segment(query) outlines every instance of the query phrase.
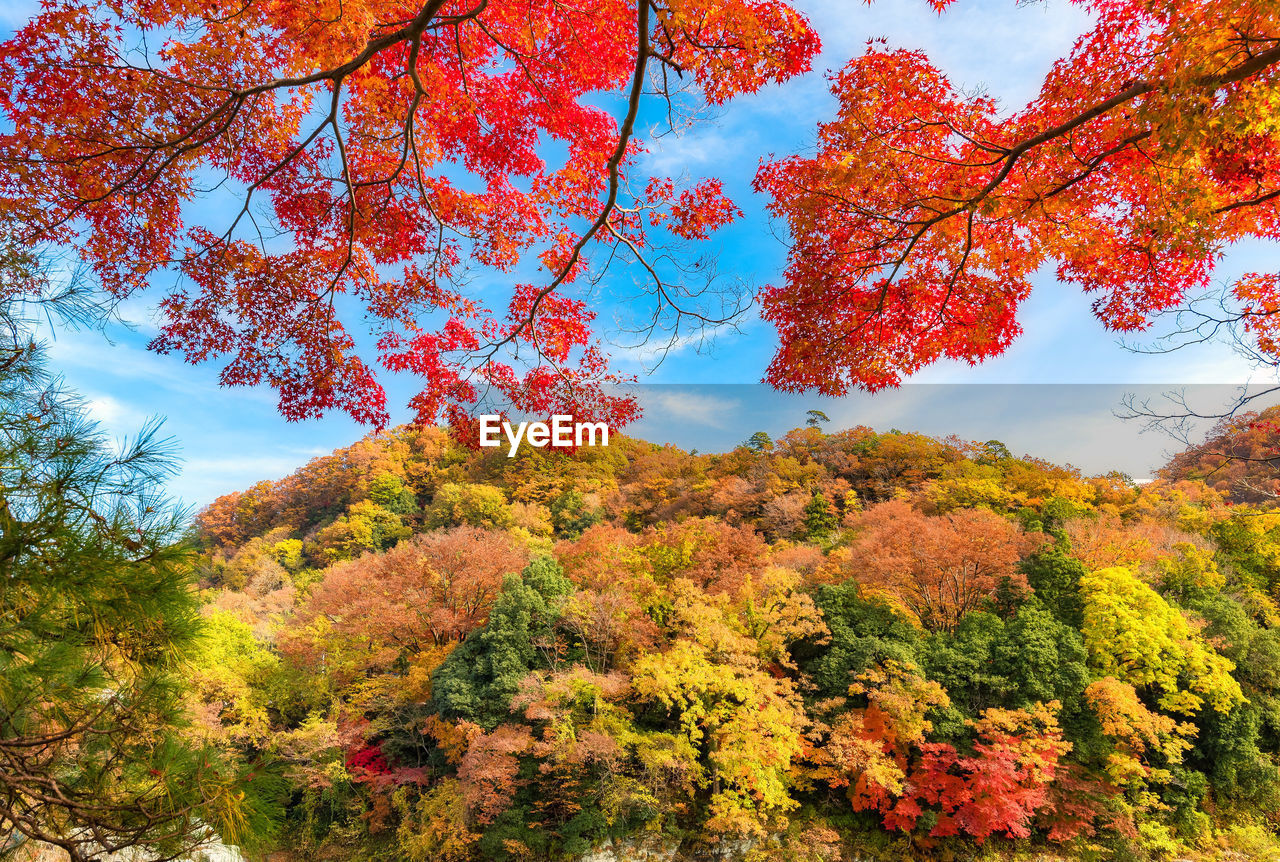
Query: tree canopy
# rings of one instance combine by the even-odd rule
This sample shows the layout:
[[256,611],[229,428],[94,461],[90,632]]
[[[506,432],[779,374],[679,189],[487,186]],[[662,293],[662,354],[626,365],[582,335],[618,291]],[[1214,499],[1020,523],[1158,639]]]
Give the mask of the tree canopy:
[[[446,414],[463,427],[467,410],[494,400],[531,413],[574,413],[625,425],[636,405],[605,387],[619,379],[601,342],[592,290],[610,264],[630,266],[643,289],[634,332],[668,347],[695,328],[731,321],[755,297],[780,338],[767,378],[777,388],[835,393],[891,385],[939,358],[977,362],[1003,352],[1019,333],[1018,310],[1039,267],[1054,261],[1059,279],[1087,290],[1105,327],[1134,332],[1209,289],[1220,252],[1241,239],[1277,237],[1280,159],[1274,105],[1280,61],[1280,22],[1269,0],[1089,0],[1094,26],[1050,70],[1032,102],[1011,112],[947,79],[922,51],[873,45],[831,76],[837,115],[820,125],[815,153],[767,156],[753,182],[790,233],[787,272],[758,291],[725,290],[693,246],[741,215],[719,178],[644,176],[641,110],[660,109],[669,125],[809,71],[821,42],[807,18],[782,0],[551,3],[373,0],[321,4],[217,2],[193,6],[60,0],[48,3],[2,47],[0,214],[18,226],[19,241],[73,247],[116,298],[155,288],[164,292],[155,349],[222,364],[222,383],[275,387],[285,416],[303,419],[335,408],[380,426],[389,410],[374,367],[417,374],[423,387],[411,404],[424,421]],[[1235,322],[1263,362],[1275,360],[1278,275],[1255,271],[1230,286],[1226,316],[1195,315],[1178,328],[1193,338]],[[494,300],[467,285],[485,273],[515,284]]]
[[[298,858],[385,855],[427,862],[578,858],[597,849],[643,847],[680,858],[739,852],[786,860],[935,856],[1111,855],[1154,860],[1209,847],[1267,858],[1280,846],[1272,819],[1280,807],[1280,548],[1274,511],[1229,502],[1201,482],[1156,480],[1141,486],[1014,454],[1005,445],[872,430],[797,428],[762,446],[700,456],[618,435],[607,454],[528,451],[510,459],[467,448],[438,429],[403,427],[370,435],[287,476],[217,501],[197,516],[200,577],[215,638],[195,679],[198,724],[225,751],[274,763],[291,787],[284,834]],[[379,506],[406,530],[383,549],[350,547],[331,528]]]

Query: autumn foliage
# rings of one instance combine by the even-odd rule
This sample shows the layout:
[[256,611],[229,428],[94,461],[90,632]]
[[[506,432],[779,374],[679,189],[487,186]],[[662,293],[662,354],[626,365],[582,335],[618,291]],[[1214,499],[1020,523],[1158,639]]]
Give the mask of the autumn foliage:
[[[756,187],[771,196],[770,208],[790,225],[793,243],[784,282],[763,293],[764,314],[779,328],[781,345],[767,376],[776,387],[839,394],[854,386],[880,389],[943,357],[975,363],[1003,352],[1020,332],[1017,309],[1031,291],[1031,275],[1050,262],[1059,278],[1091,294],[1095,315],[1111,330],[1144,330],[1157,315],[1209,290],[1220,251],[1240,239],[1277,237],[1280,157],[1274,106],[1280,57],[1280,18],[1273,3],[1202,0],[1171,3],[1086,2],[1095,24],[1048,72],[1037,95],[1027,106],[1003,113],[991,97],[967,93],[968,82],[952,81],[921,52],[872,44],[831,78],[838,114],[819,128],[816,152],[766,162],[755,179]],[[1227,318],[1236,320],[1266,356],[1274,356],[1277,276],[1248,272],[1230,287]]]
[[[11,130],[0,137],[2,215],[21,223],[22,241],[73,244],[107,290],[123,298],[176,274],[180,281],[159,302],[164,322],[151,347],[199,362],[221,359],[224,384],[273,386],[285,415],[296,420],[340,408],[364,423],[386,424],[387,401],[363,342],[375,341],[378,365],[418,376],[424,387],[411,404],[425,421],[447,412],[463,427],[462,408],[488,397],[533,414],[568,413],[621,425],[636,414],[633,402],[601,389],[616,379],[592,333],[593,309],[572,290],[594,261],[622,255],[644,266],[655,244],[696,241],[740,215],[717,181],[637,176],[637,117],[653,74],[660,84],[653,98],[681,99],[676,78],[690,82],[698,99],[717,105],[806,71],[819,43],[803,16],[782,2],[676,2],[631,4],[607,0],[572,6],[531,2],[471,5],[450,0],[276,4],[109,5],[73,0],[47,5],[0,50],[0,106]],[[724,316],[696,305],[697,285],[670,283],[664,274],[647,287],[661,316]],[[518,281],[505,297],[489,306],[463,286],[477,269]],[[616,118],[593,97],[600,92],[620,95],[625,110]],[[228,205],[208,206],[214,185],[226,192]],[[371,322],[367,334],[350,328],[363,314]],[[549,141],[561,155],[547,160]]]
[[1072,747],[1064,741],[1055,716],[1060,706],[1056,701],[1022,710],[989,709],[968,723],[977,735],[972,756],[962,756],[952,745],[926,742],[932,723],[924,717],[930,709],[950,705],[943,688],[922,678],[914,667],[900,667],[891,662],[863,674],[849,692],[866,697],[867,708],[842,715],[826,743],[814,753],[818,776],[833,787],[846,786],[854,809],[879,811],[885,828],[910,832],[929,811],[932,838],[968,834],[979,844],[996,832],[1015,838],[1029,838],[1035,813],[1049,804],[1049,788],[1057,774],[1059,761]]
[[1222,419],[1204,441],[1176,454],[1161,471],[1161,477],[1171,481],[1187,479],[1198,480],[1242,503],[1265,503],[1275,500],[1280,493],[1275,467],[1280,461],[1280,409],[1270,408],[1261,412],[1247,411]]
[[281,647],[300,661],[313,663],[318,649],[327,650],[330,664],[339,660],[339,650],[351,654],[352,671],[363,673],[387,668],[405,656],[457,642],[484,622],[507,574],[518,573],[528,561],[528,551],[501,533],[463,527],[416,536],[379,555],[370,554],[335,564],[299,609],[297,626]]
[[878,504],[848,520],[858,538],[849,550],[848,571],[871,591],[881,592],[912,615],[928,630],[952,630],[963,616],[992,598],[1000,585],[1023,590],[1027,583],[1015,566],[1033,544],[1017,527],[986,509],[967,509],[939,516],[924,515],[907,502],[895,500]]
[[[112,301],[158,293],[155,350],[221,366],[222,384],[271,387],[289,420],[340,410],[379,430],[286,476],[217,499],[197,515],[187,549],[176,521],[143,536],[156,513],[132,482],[111,493],[112,456],[90,435],[43,420],[50,398],[2,415],[16,430],[0,513],[0,598],[28,642],[0,655],[0,848],[18,831],[76,849],[120,837],[170,859],[208,825],[246,838],[281,811],[280,851],[293,859],[570,860],[606,846],[662,859],[1079,858],[1280,858],[1280,528],[1271,412],[1228,420],[1144,486],[1117,472],[1097,477],[986,443],[859,427],[826,433],[821,412],[777,440],[761,430],[730,452],[699,455],[614,434],[608,447],[505,457],[467,447],[477,412],[567,414],[620,427],[638,416],[595,319],[621,265],[640,288],[626,303],[658,346],[736,320],[754,300],[780,337],[766,380],[784,390],[882,389],[943,358],[976,364],[1009,348],[1034,274],[1046,267],[1089,294],[1104,326],[1131,333],[1178,309],[1184,336],[1233,326],[1263,363],[1280,361],[1280,274],[1247,272],[1226,287],[1220,317],[1194,304],[1232,243],[1280,237],[1280,6],[1272,0],[1081,0],[1093,22],[1026,105],[1008,111],[943,74],[922,51],[873,44],[829,77],[835,110],[806,153],[765,156],[753,180],[790,244],[785,272],[757,291],[721,289],[704,244],[744,215],[721,177],[648,175],[644,139],[810,71],[822,45],[805,16],[783,0],[713,0],[188,2],[49,0],[0,49],[1,308],[32,299],[30,262],[51,248],[71,252]],[[391,429],[382,371],[415,377],[414,426]],[[40,472],[77,454],[77,436],[108,461],[95,476]],[[60,505],[83,483],[92,512],[44,536]],[[65,563],[109,553],[127,591]],[[92,815],[113,797],[123,818]],[[125,759],[112,738],[138,741]]]
[[[470,4],[453,0],[298,3],[107,4],[62,0],[48,3],[2,47],[0,213],[22,244],[72,247],[116,298],[157,289],[162,322],[153,349],[220,364],[224,384],[273,386],[285,416],[297,419],[336,409],[381,426],[389,410],[377,370],[412,373],[423,385],[411,404],[423,421],[446,413],[460,430],[474,429],[467,412],[485,403],[532,413],[570,413],[625,425],[637,406],[606,388],[618,379],[596,330],[596,298],[585,287],[619,264],[638,274],[637,331],[659,344],[734,320],[756,296],[721,292],[694,246],[742,215],[719,177],[646,176],[641,116],[651,109],[671,129],[745,95],[809,72],[821,42],[804,15],[782,0]],[[1277,237],[1280,157],[1275,118],[1280,21],[1269,0],[1087,0],[1094,24],[1048,72],[1032,102],[1008,111],[943,74],[922,51],[874,44],[830,75],[835,115],[819,125],[813,153],[765,155],[753,183],[790,234],[787,271],[757,295],[780,340],[766,380],[786,390],[880,389],[942,358],[976,363],[1003,352],[1019,334],[1018,309],[1042,265],[1094,296],[1094,311],[1107,328],[1133,332],[1209,289],[1221,251],[1242,240]],[[1276,355],[1277,274],[1251,271],[1230,285],[1222,320],[1193,309],[1188,332],[1232,323],[1264,362]],[[511,286],[499,296],[469,287],[477,274]]]
[[[265,753],[293,786],[285,835],[301,854],[358,854],[379,846],[418,860],[572,859],[611,842],[692,857],[750,845],[770,858],[839,860],[887,847],[900,856],[1075,854],[1098,848],[1144,860],[1211,842],[1266,850],[1276,841],[1257,818],[1280,812],[1280,731],[1271,708],[1280,692],[1280,529],[1272,513],[1233,505],[1200,483],[1157,481],[1142,487],[1011,454],[995,440],[982,444],[896,432],[795,430],[768,447],[699,456],[618,436],[605,451],[492,458],[424,429],[384,431],[305,466],[292,476],[213,503],[198,517],[209,618],[219,635],[196,679],[199,725],[224,749]],[[379,550],[349,541],[362,520],[400,524],[405,534]],[[785,522],[775,501],[801,500],[799,519]],[[310,494],[312,478],[341,496]]]

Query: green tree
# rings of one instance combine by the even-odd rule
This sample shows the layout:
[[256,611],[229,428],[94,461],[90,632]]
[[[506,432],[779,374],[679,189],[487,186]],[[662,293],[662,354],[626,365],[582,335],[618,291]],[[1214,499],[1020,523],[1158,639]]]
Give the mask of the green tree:
[[389,473],[378,473],[370,479],[368,485],[369,499],[382,508],[399,515],[410,514],[418,510],[416,498],[412,490],[408,488],[400,477]]
[[555,657],[555,624],[572,586],[557,563],[546,557],[532,561],[520,576],[508,574],[484,627],[471,633],[448,657],[432,676],[433,698],[441,714],[449,718],[473,721],[490,730],[509,717],[509,706],[522,681],[533,669],[548,665]]
[[997,659],[1001,647],[1008,639],[1005,622],[1000,617],[985,611],[975,611],[964,616],[952,631],[943,630],[932,633],[925,642],[923,667],[928,678],[941,684],[950,694],[950,707],[939,708],[938,731],[944,736],[961,735],[966,720],[975,718],[988,708],[1004,706],[1016,698],[1017,683],[1005,673],[1006,669]]
[[0,620],[0,836],[0,845],[12,846],[30,838],[60,847],[75,862],[125,848],[138,848],[150,858],[171,858],[208,839],[212,828],[228,841],[242,842],[270,830],[269,806],[258,792],[264,785],[246,784],[234,762],[186,736],[187,673],[202,630],[187,549],[179,542],[187,519],[156,490],[174,466],[153,422],[131,443],[114,450],[77,400],[47,375],[40,350],[10,325],[11,337],[0,350]]
[[804,521],[807,538],[820,541],[829,538],[836,529],[838,525],[837,513],[821,492],[816,492],[804,509]]
[[905,665],[916,663],[921,643],[921,631],[881,599],[861,596],[857,582],[849,581],[843,584],[819,586],[814,592],[814,600],[829,630],[829,638],[819,642],[802,641],[791,648],[800,665],[817,686],[818,696],[827,698],[845,696],[853,678],[874,666],[890,661]]
[[806,427],[819,427],[821,423],[825,423],[830,421],[827,415],[824,411],[813,409],[806,411]]
[[1006,637],[996,648],[996,662],[1003,673],[1014,681],[1016,696],[1009,706],[1025,709],[1035,702],[1060,701],[1065,716],[1073,713],[1090,678],[1087,666],[1088,655],[1079,632],[1058,620],[1041,601],[1033,598],[1020,607],[1014,617],[1005,625]]
[[924,665],[930,679],[938,681],[951,695],[951,707],[940,714],[939,729],[945,733],[963,733],[964,722],[978,717],[989,708],[1028,709],[1037,703],[1062,702],[1065,715],[1072,718],[1080,711],[1080,695],[1090,678],[1087,665],[1088,656],[1079,633],[1056,619],[1041,602],[1032,597],[1008,620],[984,611],[969,613],[952,632],[936,632],[925,641]]
[[573,539],[581,535],[583,531],[603,520],[603,511],[598,507],[589,506],[581,492],[571,489],[560,494],[549,502],[548,507],[556,534],[562,538]]
[[992,439],[981,444],[979,452],[974,459],[978,464],[994,464],[1014,458],[1010,451],[1002,441]]
[[763,431],[757,431],[750,436],[744,445],[753,452],[760,453],[773,450],[774,443],[770,435]]
[[1079,561],[1069,556],[1061,546],[1053,545],[1031,556],[1021,563],[1019,567],[1036,596],[1059,620],[1072,627],[1079,628],[1083,621],[1083,607],[1080,595],[1080,581],[1087,573],[1086,567]]

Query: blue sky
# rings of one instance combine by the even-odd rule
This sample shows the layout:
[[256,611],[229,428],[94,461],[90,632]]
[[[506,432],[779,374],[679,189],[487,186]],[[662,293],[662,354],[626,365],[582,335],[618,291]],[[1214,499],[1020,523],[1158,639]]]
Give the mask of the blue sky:
[[[652,351],[615,349],[619,367],[642,375],[639,395],[648,415],[631,431],[641,437],[709,450],[727,448],[760,428],[776,434],[800,423],[808,406],[824,409],[837,427],[858,424],[1004,441],[1013,449],[1100,471],[1117,467],[1143,479],[1173,443],[1112,415],[1127,392],[1154,398],[1167,389],[1190,385],[1199,404],[1214,406],[1231,398],[1230,384],[1266,382],[1226,345],[1208,345],[1165,356],[1140,356],[1125,349],[1091,315],[1087,297],[1044,274],[1020,315],[1025,335],[1004,355],[977,368],[953,363],[931,367],[899,391],[842,400],[779,397],[757,385],[776,345],[772,328],[748,314],[738,332],[724,333],[710,343],[682,343],[654,370]],[[172,490],[194,506],[263,478],[278,478],[308,460],[354,440],[366,431],[337,413],[320,421],[289,423],[278,417],[271,391],[220,388],[216,366],[190,367],[178,357],[150,354],[144,347],[154,330],[148,306],[162,295],[158,289],[125,306],[134,330],[55,333],[49,347],[53,366],[88,399],[94,414],[113,435],[130,435],[148,416],[161,415],[183,452],[184,468]],[[1035,94],[1043,74],[1089,25],[1087,14],[1063,0],[1018,5],[1010,0],[959,0],[940,17],[922,0],[879,0],[871,6],[849,0],[797,0],[823,37],[824,51],[817,68],[838,68],[874,37],[885,37],[890,45],[924,49],[958,86],[994,94],[1011,111]],[[812,143],[815,124],[832,113],[833,103],[820,74],[739,101],[688,133],[652,143],[645,168],[656,174],[717,175],[747,215],[719,244],[721,266],[758,284],[778,278],[785,252],[748,185],[761,155],[801,151]],[[1231,251],[1217,273],[1225,281],[1244,271],[1271,266],[1274,250],[1259,244]],[[0,4],[0,32],[21,25],[37,4],[10,0]],[[411,379],[384,378],[392,405],[402,405],[417,388]],[[405,421],[408,411],[396,409],[392,421]],[[600,314],[606,326],[616,307]]]

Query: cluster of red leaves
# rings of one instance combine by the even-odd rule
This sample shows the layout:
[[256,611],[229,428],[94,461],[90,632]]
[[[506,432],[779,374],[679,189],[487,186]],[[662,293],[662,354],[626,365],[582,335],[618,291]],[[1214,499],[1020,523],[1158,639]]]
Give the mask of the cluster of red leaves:
[[[466,421],[466,410],[485,400],[535,414],[567,413],[620,426],[636,416],[635,404],[607,390],[618,381],[591,333],[593,312],[567,292],[585,270],[591,248],[643,247],[643,224],[633,213],[660,206],[671,235],[699,239],[739,214],[714,181],[681,192],[661,185],[654,201],[627,191],[640,144],[631,135],[650,70],[692,77],[706,99],[716,104],[806,71],[819,46],[804,17],[779,0],[554,3],[543,0],[473,4],[464,0],[339,0],[248,4],[235,0],[190,4],[53,0],[0,49],[0,106],[10,130],[0,135],[0,212],[22,226],[23,242],[61,242],[75,247],[107,290],[122,297],[178,277],[160,306],[164,320],[152,348],[180,353],[193,363],[222,358],[224,384],[273,386],[285,416],[300,420],[335,408],[378,426],[388,420],[385,394],[349,319],[364,316],[384,368],[417,374],[424,387],[411,404],[421,420]],[[476,268],[507,277],[534,261],[545,271],[487,308],[463,288]],[[624,94],[628,111],[621,123],[598,105],[600,92]]]
[[[925,813],[929,813],[929,837],[968,835],[980,843],[998,831],[1011,838],[1029,837],[1035,814],[1047,805],[1061,758],[1072,748],[1064,741],[1053,714],[1058,704],[1038,705],[1032,710],[991,710],[973,723],[978,735],[970,754],[962,755],[950,744],[925,742],[926,721],[913,731],[900,732],[892,702],[886,706],[873,700],[854,725],[857,739],[879,750],[897,766],[899,777],[887,783],[884,769],[855,767],[849,795],[854,809],[880,811],[885,828],[912,833]],[[1058,829],[1060,839],[1073,831],[1065,822]],[[838,786],[849,782],[846,777],[830,782]],[[847,741],[842,746],[857,751]],[[928,708],[913,704],[912,709]]]
[[[621,426],[637,413],[593,335],[594,313],[569,292],[594,260],[635,262],[659,307],[678,307],[646,254],[657,231],[675,241],[700,240],[741,214],[714,178],[678,188],[666,178],[630,183],[641,145],[633,134],[650,71],[667,101],[676,77],[692,80],[702,100],[715,105],[807,71],[820,46],[806,19],[782,0],[701,0],[469,3],[464,0],[324,0],[320,2],[163,4],[52,0],[0,50],[0,108],[11,131],[0,135],[0,215],[23,227],[21,241],[74,245],[107,289],[123,297],[176,273],[180,280],[160,304],[165,321],[152,346],[200,362],[222,357],[224,384],[273,386],[285,416],[303,419],[336,408],[374,425],[387,421],[385,394],[347,319],[364,314],[382,366],[424,381],[411,405],[425,422],[444,414],[461,427],[478,402],[493,401],[524,413],[568,413]],[[766,375],[774,386],[842,394],[851,387],[882,388],[941,358],[977,363],[1005,350],[1018,333],[1017,310],[1041,265],[1056,260],[1058,277],[1096,295],[1094,312],[1110,328],[1135,331],[1208,286],[1221,250],[1242,238],[1280,238],[1280,144],[1275,107],[1280,61],[1280,12],[1271,0],[1086,0],[1096,24],[1050,71],[1034,101],[1003,116],[992,98],[965,95],[919,52],[872,47],[831,78],[839,113],[819,128],[817,152],[763,163],[755,179],[794,240],[784,282],[763,292],[763,313],[780,331],[780,348]],[[1233,317],[1267,358],[1280,346],[1280,282],[1275,273],[1249,273],[1232,286]],[[517,283],[490,307],[463,287],[475,267]],[[626,96],[622,122],[592,103],[601,91]],[[543,272],[522,282],[516,274],[536,260]]]
[[1063,746],[1060,733],[1018,736],[1003,734],[975,744],[972,756],[960,756],[950,744],[922,744],[918,762],[906,780],[915,792],[901,797],[882,814],[885,827],[909,833],[926,810],[934,810],[936,820],[929,833],[933,838],[965,834],[981,843],[997,831],[1011,838],[1029,838],[1033,815],[1049,801],[1049,790]]
[[[815,738],[821,740],[808,751],[809,775],[834,788],[845,787],[854,810],[880,812],[885,828],[907,832],[927,832],[928,839],[966,834],[980,843],[997,832],[1016,839],[1028,837],[1038,814],[1047,813],[1060,769],[1067,768],[1061,761],[1071,749],[1056,720],[1059,702],[1036,703],[1025,709],[988,709],[969,723],[977,737],[964,755],[954,745],[927,741],[933,726],[926,716],[932,708],[949,706],[949,698],[939,685],[920,676],[914,667],[888,662],[861,675],[849,693],[867,697],[866,708],[839,713],[831,727],[817,722]],[[1089,803],[1087,795],[1066,815],[1045,822],[1053,840],[1067,840],[1090,830],[1101,809]],[[842,699],[828,706],[843,707]]]
[[366,745],[349,755],[346,761],[346,767],[353,775],[362,776],[369,774],[385,774],[391,771],[391,767],[388,762],[380,747],[375,745]]
[[[1274,100],[1280,78],[1280,9],[1271,0],[1087,0],[1097,22],[1049,72],[1038,97],[1020,111],[1001,116],[993,99],[964,95],[920,52],[871,48],[833,77],[831,88],[840,105],[836,119],[820,126],[817,153],[762,164],[755,186],[772,196],[771,210],[788,222],[794,240],[784,283],[764,291],[763,310],[780,332],[781,345],[767,376],[776,387],[840,394],[852,387],[882,388],[941,358],[977,363],[1003,351],[1020,331],[1015,314],[1041,264],[1056,260],[1058,278],[1095,294],[1094,312],[1110,329],[1135,330],[1209,285],[1216,260],[1226,245],[1246,237],[1280,238],[1280,133],[1276,132]],[[1274,276],[1253,274],[1233,288],[1247,329],[1272,357],[1280,301]]]

